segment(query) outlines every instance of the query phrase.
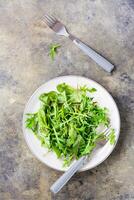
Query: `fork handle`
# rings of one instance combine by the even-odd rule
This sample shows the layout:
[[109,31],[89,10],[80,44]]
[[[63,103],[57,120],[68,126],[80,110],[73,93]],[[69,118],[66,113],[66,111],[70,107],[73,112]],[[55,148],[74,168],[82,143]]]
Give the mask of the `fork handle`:
[[106,71],[110,73],[114,69],[114,65],[112,64],[106,59],[102,56],[96,52],[91,48],[82,42],[78,39],[77,40],[74,36],[70,36],[72,37],[69,37],[73,42],[74,43],[87,55],[91,58],[101,67]]
[[62,188],[70,179],[80,168],[81,170],[81,167],[85,164],[87,157],[85,156],[83,157],[82,157],[71,165],[71,166],[58,180],[51,186],[50,190],[54,193],[55,193],[55,194],[61,190],[59,189],[63,189]]

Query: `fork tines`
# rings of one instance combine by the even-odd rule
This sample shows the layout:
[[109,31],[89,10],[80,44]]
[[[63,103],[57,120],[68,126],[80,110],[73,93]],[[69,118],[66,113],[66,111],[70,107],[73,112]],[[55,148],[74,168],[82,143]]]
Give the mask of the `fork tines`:
[[47,14],[43,17],[45,18],[45,22],[46,22],[48,26],[53,26],[57,21],[57,20],[54,16],[50,15],[47,15]]

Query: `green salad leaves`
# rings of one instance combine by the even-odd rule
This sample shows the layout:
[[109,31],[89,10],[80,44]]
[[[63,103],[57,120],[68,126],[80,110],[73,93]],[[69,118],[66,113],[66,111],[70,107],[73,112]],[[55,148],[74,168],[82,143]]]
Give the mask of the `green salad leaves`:
[[69,165],[73,159],[79,159],[80,157],[91,153],[94,148],[95,148],[97,143],[102,140],[109,140],[111,144],[115,144],[115,134],[112,128],[111,133],[107,138],[103,133],[98,133],[97,129],[100,125],[107,126],[109,125],[108,110],[99,106],[94,100],[90,95],[97,90],[94,88],[88,88],[85,86],[77,88],[74,88],[69,85],[62,83],[57,86],[57,91],[52,91],[48,93],[44,93],[40,95],[39,99],[41,103],[39,110],[35,113],[31,114],[27,114],[26,127],[32,130],[32,131],[37,137],[41,142],[41,144],[56,153],[58,158],[62,158],[65,165]]
[[51,58],[52,62],[53,61],[56,55],[57,51],[57,49],[61,47],[62,46],[58,44],[54,44],[50,46],[49,54]]

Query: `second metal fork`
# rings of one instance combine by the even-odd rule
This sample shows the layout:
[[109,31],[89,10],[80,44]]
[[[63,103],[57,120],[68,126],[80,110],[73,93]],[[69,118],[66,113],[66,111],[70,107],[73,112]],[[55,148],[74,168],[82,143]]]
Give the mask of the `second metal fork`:
[[56,34],[65,36],[71,39],[73,42],[75,44],[87,55],[91,58],[100,66],[106,71],[110,73],[114,69],[114,65],[112,64],[106,59],[95,51],[80,40],[68,32],[65,26],[58,20],[53,16],[47,15],[45,15],[45,21],[50,28],[54,31],[56,32]]
[[[61,190],[63,186],[67,183],[74,174],[84,166],[87,162],[88,156],[84,156],[82,157],[78,160],[74,162],[66,172],[51,186],[50,190],[54,193],[55,193],[55,194]],[[102,131],[102,133],[106,136],[104,137],[108,137],[110,133],[110,130],[111,126],[109,126],[109,127]],[[101,146],[103,145],[105,144],[101,144]]]

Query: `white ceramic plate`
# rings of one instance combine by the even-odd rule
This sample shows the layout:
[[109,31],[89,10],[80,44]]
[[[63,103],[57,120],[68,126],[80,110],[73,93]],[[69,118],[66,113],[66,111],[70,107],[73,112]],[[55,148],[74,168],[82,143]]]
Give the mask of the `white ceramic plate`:
[[[118,109],[116,104],[114,100],[110,94],[99,84],[92,80],[83,77],[77,76],[61,76],[63,77],[58,77],[51,80],[47,82],[38,88],[31,97],[26,105],[23,116],[23,131],[25,138],[26,141],[30,149],[35,156],[41,161],[48,166],[54,169],[62,171],[66,171],[67,169],[68,168],[63,168],[63,161],[59,159],[57,159],[56,155],[52,152],[46,153],[48,152],[46,148],[42,147],[41,148],[40,142],[32,133],[30,130],[25,128],[26,113],[32,113],[37,111],[40,105],[40,103],[38,97],[44,92],[48,92],[52,90],[56,90],[56,86],[60,83],[65,83],[69,84],[74,87],[85,85],[89,87],[93,87],[97,89],[97,92],[93,93],[92,95],[97,102],[103,107],[105,107],[109,109],[109,114],[111,125],[115,130],[116,136],[116,144],[118,139],[120,130],[120,117]],[[116,145],[111,145],[108,141],[104,146],[95,150],[94,150],[89,159],[89,161],[80,171],[84,171],[95,167],[101,163],[110,155],[113,150],[115,146]]]

